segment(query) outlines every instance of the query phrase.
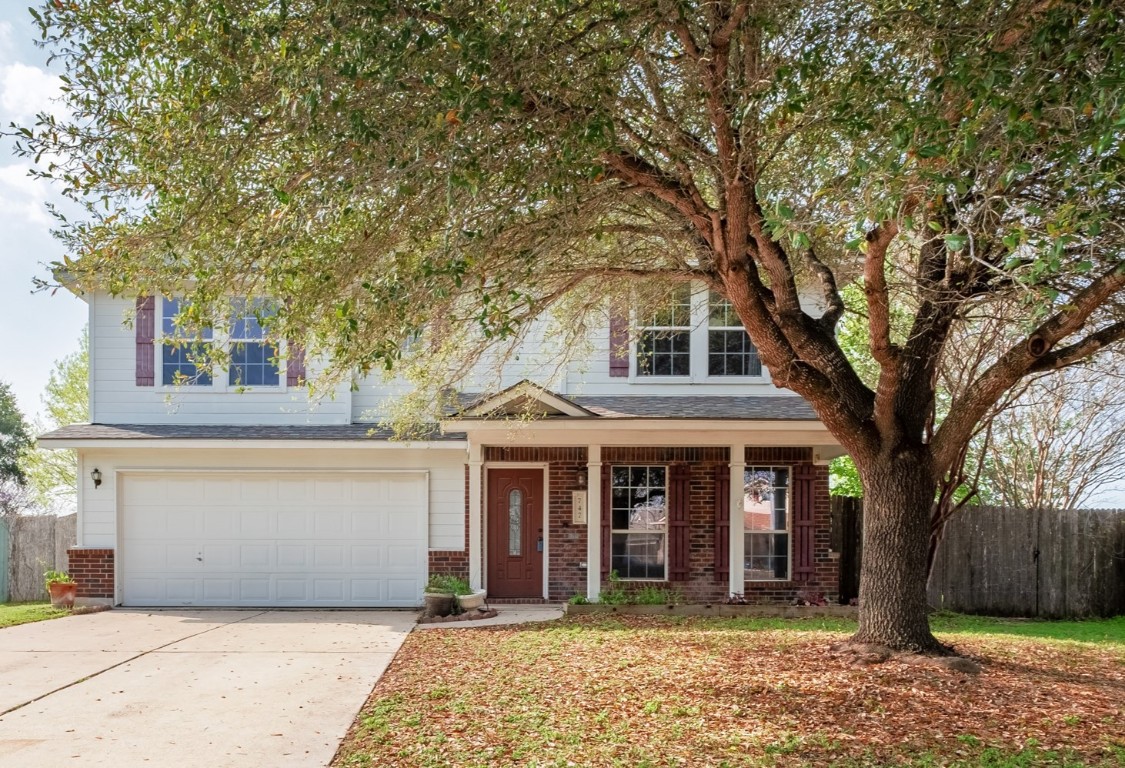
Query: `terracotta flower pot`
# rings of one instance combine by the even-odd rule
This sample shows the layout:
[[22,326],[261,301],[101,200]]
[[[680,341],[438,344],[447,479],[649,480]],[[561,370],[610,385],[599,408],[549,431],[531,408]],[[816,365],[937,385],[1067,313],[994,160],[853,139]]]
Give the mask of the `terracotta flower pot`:
[[64,608],[72,608],[75,602],[77,589],[77,584],[72,582],[68,583],[64,582],[51,582],[48,586],[52,606]]

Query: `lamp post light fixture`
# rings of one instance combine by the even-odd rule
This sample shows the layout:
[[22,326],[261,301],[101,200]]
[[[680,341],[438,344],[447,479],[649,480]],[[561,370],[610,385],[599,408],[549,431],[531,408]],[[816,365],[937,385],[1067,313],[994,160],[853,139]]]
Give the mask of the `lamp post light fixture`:
[[91,471],[90,476],[96,489],[101,485],[102,479],[102,472],[97,468],[95,468]]

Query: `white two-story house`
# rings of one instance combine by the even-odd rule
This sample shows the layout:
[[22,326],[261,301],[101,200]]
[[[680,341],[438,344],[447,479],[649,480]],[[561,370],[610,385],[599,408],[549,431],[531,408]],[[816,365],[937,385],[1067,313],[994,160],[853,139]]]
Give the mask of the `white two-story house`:
[[426,440],[396,441],[378,423],[394,387],[379,378],[363,379],[311,400],[305,381],[317,377],[317,362],[271,344],[248,306],[235,301],[231,324],[210,334],[208,343],[232,345],[226,369],[199,371],[176,338],[178,299],[165,296],[126,298],[87,293],[90,322],[90,424],[70,425],[40,437],[43,447],[78,451],[78,546],[70,551],[70,566],[84,600],[132,606],[419,606],[428,574],[446,571],[464,576],[495,600],[558,601],[579,594],[595,599],[612,570],[621,581],[675,587],[690,601],[717,601],[737,592],[752,600],[789,600],[802,590],[833,594],[837,569],[830,550],[827,462],[841,450],[804,400],[774,386],[731,308],[701,286],[681,294],[657,318],[614,317],[591,338],[592,355],[544,378],[527,363],[509,362],[495,391],[461,392],[462,409],[435,426]]

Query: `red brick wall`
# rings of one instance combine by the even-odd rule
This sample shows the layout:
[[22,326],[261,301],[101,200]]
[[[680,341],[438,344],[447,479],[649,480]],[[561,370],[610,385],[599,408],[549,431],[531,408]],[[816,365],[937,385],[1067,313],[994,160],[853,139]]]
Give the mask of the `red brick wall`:
[[[603,464],[686,463],[691,468],[689,517],[690,523],[690,574],[687,582],[626,582],[626,589],[646,586],[669,587],[677,590],[690,602],[720,602],[729,596],[728,580],[714,581],[714,506],[716,466],[729,467],[728,447],[703,447],[645,446],[641,447],[603,447]],[[578,489],[578,474],[586,472],[587,452],[584,447],[552,448],[494,446],[484,448],[485,471],[489,463],[510,462],[547,463],[549,480],[548,505],[549,600],[564,600],[586,591],[587,525],[572,525],[571,492]],[[790,602],[802,592],[819,592],[832,599],[837,591],[837,562],[829,550],[830,516],[827,467],[815,467],[815,546],[816,576],[811,582],[746,582],[743,595],[752,602]],[[774,464],[785,465],[812,464],[812,449],[805,447],[747,448],[745,458],[747,465]],[[430,553],[431,572],[455,572],[462,567],[467,573],[467,553]],[[468,505],[468,485],[466,473],[466,510]],[[599,562],[588,565],[600,569]],[[601,492],[596,487],[586,492]]]
[[68,571],[78,584],[77,598],[113,599],[114,595],[114,550],[101,548],[76,548],[68,549]]

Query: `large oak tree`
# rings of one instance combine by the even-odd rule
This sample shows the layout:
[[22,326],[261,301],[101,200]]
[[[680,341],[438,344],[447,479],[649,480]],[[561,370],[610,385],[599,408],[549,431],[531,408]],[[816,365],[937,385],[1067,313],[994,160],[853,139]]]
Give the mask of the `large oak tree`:
[[[926,621],[925,574],[929,522],[938,481],[955,466],[979,419],[1023,377],[1070,365],[1125,337],[1122,193],[1125,52],[1121,3],[1048,0],[505,0],[119,0],[108,2],[51,1],[38,10],[46,46],[64,63],[70,118],[26,130],[21,146],[88,207],[86,217],[59,225],[72,253],[62,267],[80,282],[120,293],[191,287],[197,315],[230,291],[286,297],[276,332],[303,335],[342,372],[396,364],[423,345],[431,372],[456,373],[449,350],[518,337],[526,322],[554,308],[577,338],[608,295],[686,280],[703,280],[733,303],[776,383],[803,395],[857,463],[866,494],[860,627],[855,639],[908,649],[940,651]],[[1011,339],[938,417],[934,377],[960,326],[984,316],[1008,316]],[[864,288],[870,350],[879,370],[872,388],[852,369],[834,335],[845,308],[838,289],[858,279]],[[892,306],[909,312],[905,330],[891,322]],[[430,345],[402,344],[424,329]],[[814,290],[819,310],[800,299]]]

